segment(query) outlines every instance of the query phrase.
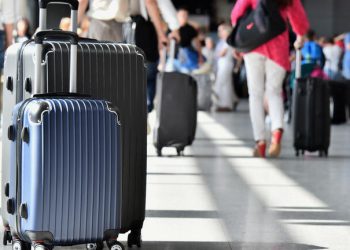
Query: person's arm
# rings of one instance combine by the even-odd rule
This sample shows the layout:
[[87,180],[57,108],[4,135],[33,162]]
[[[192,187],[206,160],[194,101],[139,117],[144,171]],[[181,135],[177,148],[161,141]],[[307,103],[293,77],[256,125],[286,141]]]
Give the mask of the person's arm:
[[179,31],[180,25],[177,18],[177,12],[171,0],[157,0],[159,10],[163,18],[163,19],[168,26],[169,29],[171,30],[170,37],[175,39],[178,41],[180,40],[180,36]]
[[171,31],[178,30],[180,27],[180,25],[177,18],[177,12],[171,0],[157,0],[159,10],[164,20],[167,24],[169,28]]
[[225,48],[220,51],[219,53],[219,57],[225,57],[227,53],[228,49],[226,46]]
[[8,48],[13,42],[13,35],[14,25],[11,23],[6,23],[8,24],[4,24],[4,29],[6,36],[6,46],[4,47]]
[[310,27],[308,19],[305,11],[300,0],[293,0],[291,5],[287,8],[287,15],[292,28],[294,32],[298,35],[297,40],[299,39],[306,34]]
[[78,23],[80,24],[83,19],[85,15],[85,13],[87,9],[89,2],[88,0],[79,0],[78,16]]
[[6,48],[12,44],[13,42],[13,33],[15,18],[15,8],[14,1],[12,0],[3,0],[3,13],[2,19],[3,21],[4,29],[6,36]]
[[346,35],[346,33],[342,34],[341,34],[335,37],[334,40],[337,42],[343,40],[344,40],[344,39]]
[[246,10],[252,6],[250,0],[237,0],[237,1],[231,13],[231,20],[232,26],[235,26],[237,23],[239,18],[243,16],[245,14]]
[[163,46],[163,44],[168,42],[168,40],[162,28],[162,18],[159,11],[158,4],[157,0],[145,0],[146,7],[149,15],[154,25],[158,36],[158,40],[159,46],[161,49]]
[[197,36],[194,40],[194,42],[195,48],[198,53],[198,62],[200,65],[204,63],[205,62],[202,52],[202,48],[200,40],[198,34]]

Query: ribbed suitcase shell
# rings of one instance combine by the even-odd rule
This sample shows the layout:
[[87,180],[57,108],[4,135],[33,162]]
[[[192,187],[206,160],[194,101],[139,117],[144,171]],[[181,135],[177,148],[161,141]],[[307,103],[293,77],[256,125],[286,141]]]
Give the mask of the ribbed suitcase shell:
[[[123,158],[122,228],[120,232],[124,233],[132,229],[138,230],[142,228],[145,215],[146,187],[146,143],[147,138],[146,131],[147,112],[146,89],[146,75],[145,60],[143,52],[135,46],[115,43],[83,41],[78,44],[78,92],[88,94],[97,99],[104,99],[111,102],[118,107],[122,115],[121,124],[127,124],[122,131]],[[31,93],[26,90],[26,82],[34,82],[34,43],[29,41],[22,46],[14,45],[7,53],[4,70],[5,78],[11,77],[15,80],[12,92],[4,84],[3,99],[9,109],[4,109],[3,118],[3,127],[5,132],[10,125],[11,113],[5,110],[11,110],[14,105],[22,100],[30,98]],[[69,44],[64,42],[45,42],[46,47],[44,55],[45,62],[44,67],[44,79],[51,84],[47,88],[48,92],[69,92]],[[9,163],[9,142],[6,138],[3,142],[2,177],[2,188],[9,181],[9,172],[7,167]],[[3,222],[6,226],[7,212],[2,209]],[[6,198],[2,198],[2,207],[6,206]]]
[[301,78],[296,81],[295,89],[293,99],[293,113],[294,135],[294,147],[296,151],[300,150],[304,150],[312,152],[315,151],[319,151],[328,152],[330,141],[331,128],[330,123],[330,101],[329,82],[324,80],[315,78]]
[[[42,234],[48,232],[52,235],[54,244],[61,245],[95,242],[106,238],[106,233],[118,235],[121,224],[121,190],[122,186],[121,165],[121,127],[117,112],[104,101],[84,99],[65,98],[63,99],[30,99],[17,106],[13,115],[16,131],[16,140],[12,142],[11,154],[12,158],[11,168],[10,197],[16,203],[16,212],[10,219],[10,225],[13,235],[17,235],[28,241],[46,239],[50,236]],[[19,214],[21,204],[26,204],[27,208],[28,218],[23,219]],[[29,132],[29,141],[23,141],[21,137],[22,128],[27,128]]]
[[195,137],[197,118],[197,85],[195,80],[190,76],[185,74],[174,72],[164,72],[158,74],[157,84],[158,102],[156,123],[154,133],[154,144],[157,149],[160,150],[164,147],[176,147],[178,151],[183,151],[186,146],[191,145]]

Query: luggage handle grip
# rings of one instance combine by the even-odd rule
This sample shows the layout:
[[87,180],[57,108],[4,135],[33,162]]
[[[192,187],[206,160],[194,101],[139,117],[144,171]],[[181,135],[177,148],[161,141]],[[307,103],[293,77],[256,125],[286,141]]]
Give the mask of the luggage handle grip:
[[48,4],[52,3],[59,4],[66,4],[70,6],[71,10],[71,27],[70,27],[72,32],[77,32],[78,24],[78,11],[79,1],[77,0],[39,0],[39,5],[40,9],[39,16],[39,30],[46,30],[47,28],[47,8]]
[[36,34],[34,38],[35,43],[38,44],[43,44],[43,41],[46,39],[53,39],[62,38],[68,40],[73,45],[77,45],[79,40],[79,38],[77,34],[73,32],[69,32],[58,30],[48,30],[44,31],[41,31]]
[[42,9],[47,9],[47,7],[50,3],[61,4],[65,4],[70,6],[71,10],[78,10],[79,2],[78,0],[40,0],[39,3],[39,7]]
[[66,99],[66,97],[77,98],[91,98],[91,96],[86,94],[63,92],[57,92],[55,93],[50,93],[40,94],[36,94],[32,97],[41,98],[60,98],[64,96]]
[[69,93],[77,93],[77,51],[79,38],[77,34],[73,32],[67,32],[55,30],[50,30],[46,31],[41,31],[36,34],[34,38],[35,44],[35,82],[33,95],[44,93],[44,86],[42,83],[42,69],[41,65],[42,61],[43,45],[43,41],[48,38],[58,38],[56,37],[64,38],[70,41],[71,45],[70,56],[70,74]]

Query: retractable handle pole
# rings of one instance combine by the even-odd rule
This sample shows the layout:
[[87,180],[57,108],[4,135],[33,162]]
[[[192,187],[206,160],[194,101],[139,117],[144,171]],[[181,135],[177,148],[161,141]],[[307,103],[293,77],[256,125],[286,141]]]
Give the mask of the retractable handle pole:
[[36,34],[34,39],[35,41],[35,82],[33,94],[41,94],[45,92],[45,87],[42,80],[42,69],[41,65],[42,61],[43,43],[45,39],[68,39],[71,45],[70,56],[70,78],[69,93],[77,93],[77,47],[79,39],[78,35],[73,32],[69,32],[57,31],[53,30],[51,31],[41,31]]
[[176,55],[176,43],[177,43],[176,39],[171,39],[170,42],[169,55],[168,59],[169,63],[166,63],[167,54],[167,50],[165,45],[164,48],[162,60],[164,60],[164,65],[166,65],[166,68],[165,66],[164,71],[170,72],[174,72],[175,70],[174,63]]
[[302,77],[302,56],[301,49],[296,49],[296,66],[295,75],[296,79],[298,79]]
[[71,10],[71,31],[76,33],[77,32],[78,24],[78,10],[79,4],[78,0],[39,0],[39,9],[40,7],[39,14],[39,31],[42,31],[47,29],[47,6],[50,4],[65,4],[70,6]]

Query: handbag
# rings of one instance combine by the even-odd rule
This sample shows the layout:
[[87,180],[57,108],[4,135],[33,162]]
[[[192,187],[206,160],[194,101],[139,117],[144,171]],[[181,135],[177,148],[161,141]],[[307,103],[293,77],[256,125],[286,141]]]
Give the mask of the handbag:
[[249,8],[243,17],[239,19],[237,23],[227,40],[228,44],[235,48],[239,52],[247,53],[266,43],[281,34],[285,31],[287,26],[285,21],[280,14],[280,10],[277,4],[272,0],[257,0],[259,1],[256,9]]

